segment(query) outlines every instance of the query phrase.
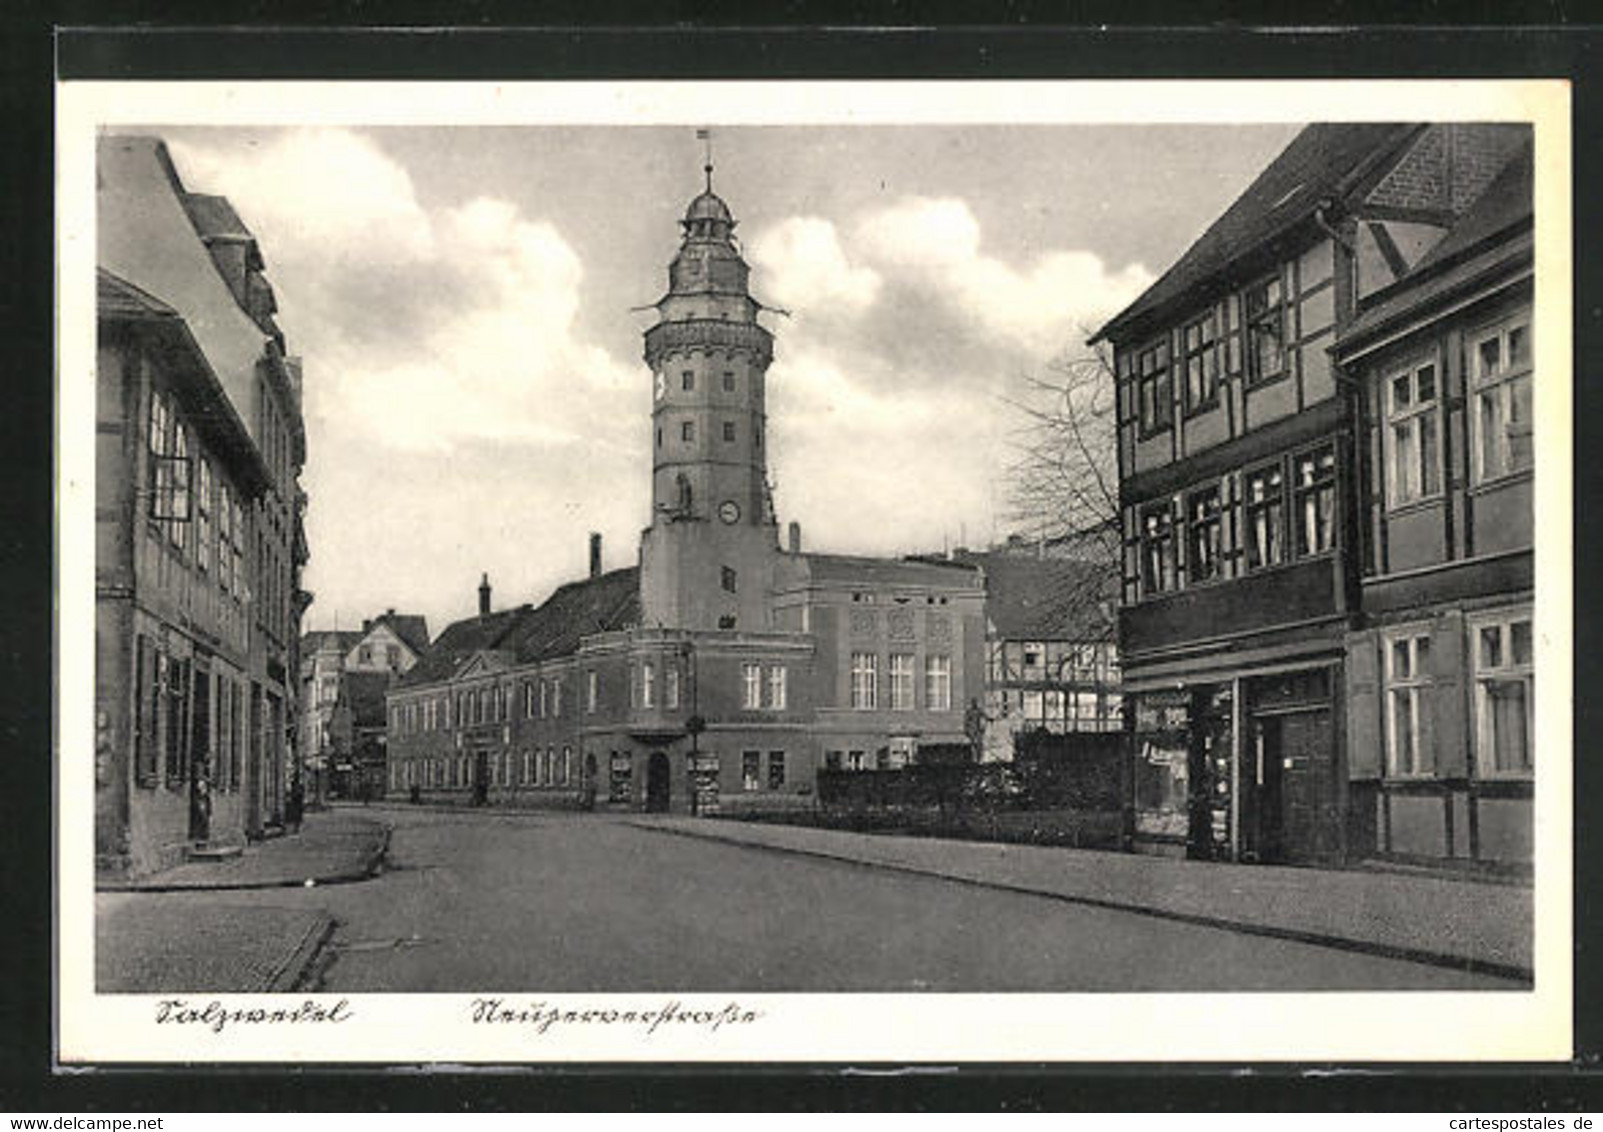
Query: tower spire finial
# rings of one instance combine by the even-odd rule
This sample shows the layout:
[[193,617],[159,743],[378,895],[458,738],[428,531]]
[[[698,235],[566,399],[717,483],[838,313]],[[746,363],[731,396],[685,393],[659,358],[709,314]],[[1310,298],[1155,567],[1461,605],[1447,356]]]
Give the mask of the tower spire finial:
[[712,157],[711,134],[710,129],[697,129],[696,137],[704,142],[704,171],[706,179],[706,189],[709,194],[712,190],[713,161]]

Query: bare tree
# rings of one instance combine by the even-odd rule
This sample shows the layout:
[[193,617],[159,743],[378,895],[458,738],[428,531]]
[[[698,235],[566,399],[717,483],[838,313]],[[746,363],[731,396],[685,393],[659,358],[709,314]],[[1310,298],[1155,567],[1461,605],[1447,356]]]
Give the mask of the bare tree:
[[1116,459],[1117,425],[1115,377],[1106,348],[1087,348],[1081,351],[1066,351],[1048,363],[1042,373],[1021,376],[1019,394],[1005,399],[1023,419],[1013,436],[1014,455],[1006,470],[1010,520],[1018,527],[1054,543],[1066,544],[1079,556],[1095,559],[1116,570],[1121,550]]

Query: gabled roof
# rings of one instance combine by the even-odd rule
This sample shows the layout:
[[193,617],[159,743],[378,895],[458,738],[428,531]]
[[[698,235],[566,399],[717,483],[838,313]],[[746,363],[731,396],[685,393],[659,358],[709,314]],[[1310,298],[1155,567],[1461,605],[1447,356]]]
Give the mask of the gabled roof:
[[400,677],[396,686],[407,687],[449,680],[466,660],[482,650],[496,648],[531,610],[526,605],[460,620],[447,627],[413,667]]
[[970,552],[959,559],[980,566],[986,578],[986,613],[999,638],[1011,640],[1101,641],[1113,635],[1120,581],[1118,568],[1087,560],[1044,557],[1014,552]]
[[1310,220],[1323,201],[1343,201],[1381,161],[1396,153],[1426,126],[1391,123],[1321,123],[1307,126],[1231,205],[1150,288],[1100,329],[1090,340],[1119,339],[1145,332],[1143,324],[1157,319],[1177,304],[1190,301],[1192,290],[1263,249],[1264,245]]
[[592,634],[626,629],[638,625],[640,616],[638,568],[628,567],[562,586],[517,626],[507,639],[519,664],[568,655],[576,651],[581,638]]
[[398,614],[388,611],[371,620],[368,631],[383,625],[387,626],[420,657],[429,647],[429,637],[426,618],[421,615]]
[[385,694],[391,682],[390,673],[380,672],[350,671],[341,676],[341,695],[347,702],[352,712],[353,724],[358,727],[377,727],[386,724]]
[[175,309],[144,290],[102,268],[97,268],[97,312],[99,317],[110,319],[163,319],[180,317]]
[[444,630],[413,667],[398,680],[396,687],[408,688],[450,680],[464,664],[481,652],[492,651],[508,654],[519,665],[575,653],[581,637],[633,627],[639,622],[638,568],[629,567],[558,587],[538,608],[527,605],[455,622]]
[[1530,262],[1533,251],[1533,183],[1534,159],[1531,145],[1517,152],[1434,248],[1404,277],[1367,300],[1356,319],[1342,332],[1336,346],[1337,352],[1360,345],[1388,329],[1407,324],[1409,318],[1483,286],[1489,279],[1506,277],[1511,266]]
[[894,584],[962,588],[978,588],[978,577],[959,563],[943,561],[937,562],[914,559],[881,558],[815,553],[804,554],[811,580],[842,585]]
[[313,630],[304,634],[301,641],[300,650],[303,656],[327,648],[336,650],[343,654],[358,643],[362,636],[361,632],[342,630]]

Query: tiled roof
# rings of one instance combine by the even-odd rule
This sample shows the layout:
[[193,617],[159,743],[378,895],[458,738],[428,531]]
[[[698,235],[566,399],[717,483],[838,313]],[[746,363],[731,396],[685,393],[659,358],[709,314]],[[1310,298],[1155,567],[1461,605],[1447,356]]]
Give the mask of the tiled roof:
[[1191,291],[1309,219],[1323,200],[1342,200],[1378,162],[1401,149],[1424,126],[1389,123],[1323,123],[1307,126],[1234,202],[1148,290],[1106,324],[1090,340],[1119,339],[1143,330],[1140,325],[1150,316],[1157,317],[1173,304],[1188,300]]
[[1367,300],[1356,319],[1342,332],[1336,350],[1357,345],[1414,313],[1482,283],[1488,277],[1504,273],[1509,264],[1531,257],[1533,246],[1533,152],[1528,145],[1515,155],[1439,242],[1406,277]]
[[397,686],[408,687],[448,680],[464,662],[480,651],[501,647],[501,642],[531,610],[527,605],[464,619],[448,626],[413,667],[400,678]]
[[102,317],[121,318],[178,318],[176,310],[147,292],[103,268],[97,268],[97,313]]
[[421,615],[387,613],[373,619],[372,626],[387,625],[420,657],[429,648],[429,637],[426,618]]
[[397,683],[402,688],[447,681],[472,655],[487,650],[509,652],[518,664],[572,654],[583,636],[633,627],[639,622],[638,569],[631,567],[560,586],[538,608],[527,605],[458,621],[447,627],[408,672]]
[[335,630],[313,630],[304,634],[301,641],[300,650],[303,656],[325,648],[336,649],[342,653],[346,652],[360,640],[361,634],[355,631]]
[[350,706],[354,725],[360,727],[384,726],[386,720],[385,693],[391,682],[390,673],[384,672],[348,671],[342,675],[342,693]]
[[508,635],[507,644],[513,651],[519,664],[568,655],[576,651],[581,638],[591,634],[625,629],[638,625],[640,614],[637,567],[628,567],[562,586],[528,616]]
[[974,588],[978,586],[978,577],[958,563],[945,561],[937,562],[910,559],[882,558],[810,553],[804,555],[812,580],[842,584],[898,584]]
[[986,578],[986,613],[1000,638],[1012,640],[1068,640],[1091,641],[1111,638],[1119,596],[1119,570],[1086,560],[1056,558],[1005,552],[970,553],[961,558],[982,568]]

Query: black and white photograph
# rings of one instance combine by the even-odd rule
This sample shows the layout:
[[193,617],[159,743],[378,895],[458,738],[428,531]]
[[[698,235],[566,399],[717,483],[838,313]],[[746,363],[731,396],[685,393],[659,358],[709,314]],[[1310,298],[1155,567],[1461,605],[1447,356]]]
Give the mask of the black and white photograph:
[[1570,1032],[1569,120],[1561,83],[1313,83],[1264,83],[222,84],[63,83],[60,96],[61,634],[59,766],[62,1060],[532,1061],[898,1057],[1496,1059],[1568,1057]]

